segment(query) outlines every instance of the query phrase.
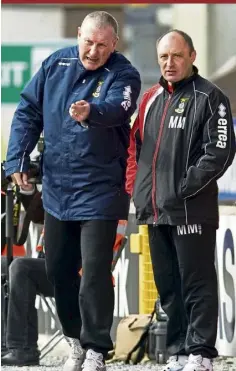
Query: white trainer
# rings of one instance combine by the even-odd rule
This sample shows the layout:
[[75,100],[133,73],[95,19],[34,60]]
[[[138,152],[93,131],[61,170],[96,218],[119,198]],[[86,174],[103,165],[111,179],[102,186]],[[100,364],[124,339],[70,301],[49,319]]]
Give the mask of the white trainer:
[[187,362],[183,370],[184,371],[213,371],[213,367],[212,360],[208,358],[205,358],[200,355],[196,355],[190,354]]
[[188,357],[183,355],[178,355],[180,356],[174,355],[176,356],[172,356],[167,360],[167,364],[163,367],[162,371],[182,371],[188,359]]
[[106,367],[104,361],[103,355],[100,353],[98,353],[91,349],[88,349],[86,353],[86,356],[84,362],[82,366],[82,370],[85,371],[106,371]]
[[71,350],[70,354],[64,365],[63,370],[64,371],[81,371],[82,369],[82,364],[84,360],[84,352],[79,340],[74,338],[71,338],[67,337]]

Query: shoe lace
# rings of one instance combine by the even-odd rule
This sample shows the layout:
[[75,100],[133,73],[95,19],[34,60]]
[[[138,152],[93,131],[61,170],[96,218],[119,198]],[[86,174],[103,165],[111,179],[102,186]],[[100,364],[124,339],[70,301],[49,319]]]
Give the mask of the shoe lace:
[[95,352],[92,350],[88,350],[86,354],[86,358],[83,364],[83,369],[87,369],[91,371],[98,371],[99,369],[104,367],[103,359],[103,355],[100,353]]
[[202,365],[202,361],[203,359],[201,355],[194,355],[190,354],[188,361],[189,364],[191,364],[195,365],[200,366]]
[[83,353],[83,349],[82,348],[79,340],[75,338],[68,338],[71,349],[71,353],[72,357],[76,357],[76,358],[80,357]]
[[167,360],[167,364],[170,364],[170,362],[172,366],[178,366],[179,364],[177,356],[173,356],[169,357],[169,359]]

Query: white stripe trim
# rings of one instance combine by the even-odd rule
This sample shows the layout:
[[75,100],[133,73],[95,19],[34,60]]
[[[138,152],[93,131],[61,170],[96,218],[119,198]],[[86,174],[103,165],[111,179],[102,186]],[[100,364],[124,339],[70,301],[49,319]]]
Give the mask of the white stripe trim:
[[[26,151],[30,143],[29,140],[28,142],[23,150],[24,151],[22,157],[20,157],[19,162],[20,172],[22,172],[24,162],[26,153]],[[32,121],[29,125],[29,127],[25,129],[25,132],[23,137],[21,141],[20,140],[20,145],[24,140],[24,139],[28,133],[32,126]],[[20,150],[19,148],[18,154],[17,155],[19,154]],[[18,147],[20,148],[20,146]]]
[[192,125],[192,130],[191,132],[189,144],[187,157],[186,162],[186,173],[188,170],[188,164],[190,152],[191,143],[192,139],[193,133],[194,124],[196,115],[196,95],[195,84],[193,80],[194,99],[194,113]]
[[61,57],[61,58],[58,59],[65,60],[77,60],[79,59],[74,57],[72,58]]
[[[135,135],[136,133],[139,129],[139,127],[137,127],[136,131],[134,133],[134,142],[135,148],[134,153],[135,157],[134,161],[135,159],[136,167],[138,165],[137,158],[137,148]],[[141,139],[141,132],[140,134],[140,141]],[[136,172],[137,174],[137,170],[136,168]]]
[[188,221],[187,210],[187,203],[186,199],[184,199],[184,203],[185,213],[185,217],[186,225],[188,225]]
[[[196,90],[194,91],[205,95],[209,98],[209,95],[204,92],[194,89]],[[194,86],[195,88],[195,83]],[[193,81],[193,83],[194,83],[194,82]]]
[[209,99],[209,95],[206,94],[202,92],[198,91],[197,92],[204,94],[208,97],[208,102],[211,113],[211,117],[208,120],[206,124],[207,126],[207,130],[209,142],[205,144],[205,145],[204,149],[205,155],[201,157],[196,165],[196,167],[198,167],[205,156],[207,156],[206,152],[206,148],[209,143],[212,143],[211,140],[209,129],[209,123],[211,119],[213,116],[213,112]]
[[[190,138],[188,150],[187,156],[185,170],[187,175],[188,169],[188,163],[190,154],[190,150],[192,139],[194,126],[196,114],[196,108],[197,104],[196,101],[196,93],[195,84],[193,80],[194,101],[194,113],[193,117],[192,128]],[[188,224],[187,208],[187,204],[186,199],[184,199],[184,203],[185,213],[186,224]]]
[[212,143],[209,130],[209,123],[211,119],[213,116],[213,111],[209,100],[209,96],[208,95],[208,99],[209,107],[211,112],[211,116],[207,122],[206,124],[207,126],[207,130],[209,142],[205,144],[204,151],[205,151],[205,155],[201,157],[196,165],[197,168],[199,166],[201,161],[207,156],[207,150],[206,152],[207,145]]
[[[26,151],[24,151],[23,156],[21,159],[20,173],[21,172],[23,171],[23,167],[26,153]],[[26,148],[27,150],[27,147]]]

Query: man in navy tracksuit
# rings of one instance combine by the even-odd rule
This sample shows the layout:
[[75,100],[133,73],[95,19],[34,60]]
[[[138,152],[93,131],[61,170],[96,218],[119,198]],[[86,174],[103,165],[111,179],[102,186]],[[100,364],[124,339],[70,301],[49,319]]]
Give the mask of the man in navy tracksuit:
[[[129,197],[125,190],[125,176],[130,127],[130,119],[135,110],[141,84],[139,73],[124,56],[115,51],[118,29],[117,21],[108,13],[99,11],[88,14],[78,31],[78,46],[71,47],[57,51],[46,59],[38,72],[21,93],[21,99],[13,119],[7,156],[6,172],[13,177],[14,181],[27,190],[30,186],[27,182],[30,154],[39,139],[40,133],[44,130],[43,175],[43,202],[46,213],[45,218],[45,241],[47,274],[54,286],[57,309],[64,333],[70,340],[73,352],[64,367],[64,371],[79,370],[81,362],[82,348],[86,350],[86,358],[83,365],[85,371],[104,370],[104,359],[107,353],[112,347],[110,333],[113,317],[114,296],[111,275],[111,264],[118,220],[128,218]],[[80,285],[78,285],[78,270],[83,266],[83,273]]]

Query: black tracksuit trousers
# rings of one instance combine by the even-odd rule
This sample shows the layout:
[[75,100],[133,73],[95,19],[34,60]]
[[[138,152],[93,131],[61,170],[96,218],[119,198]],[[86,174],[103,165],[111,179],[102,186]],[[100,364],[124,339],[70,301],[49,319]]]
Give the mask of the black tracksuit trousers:
[[[45,259],[22,257],[14,258],[14,259],[10,266],[9,276],[10,280],[10,287],[8,307],[8,311],[6,333],[6,337],[7,347],[10,349],[29,349],[36,350],[37,348],[38,334],[38,323],[37,310],[35,307],[36,294],[42,294],[51,297],[53,296],[53,288],[47,278],[45,263]],[[5,273],[7,268],[6,258],[2,256],[1,260],[2,272]],[[4,318],[4,312],[5,302],[2,302],[2,318]],[[4,343],[4,337],[2,337],[2,343]]]
[[[92,349],[106,356],[107,352],[113,348],[113,344],[110,336],[110,332],[113,320],[114,302],[114,292],[111,271],[111,267],[113,256],[113,248],[115,241],[118,221],[112,220],[65,221],[59,220],[47,213],[45,215],[45,240],[46,266],[48,278],[52,283],[54,287],[54,294],[58,315],[61,322],[64,334],[69,337],[80,339],[81,344],[84,349]],[[82,276],[81,280],[78,272],[82,266]]]
[[149,225],[149,242],[155,282],[160,296],[161,306],[169,318],[167,328],[167,348],[170,354],[175,355],[187,355],[192,354],[210,358],[217,357],[217,352],[215,345],[217,330],[218,308],[218,302],[217,279],[215,265],[215,256],[216,228],[209,225],[196,225],[190,226],[175,226],[163,225],[155,226]]

